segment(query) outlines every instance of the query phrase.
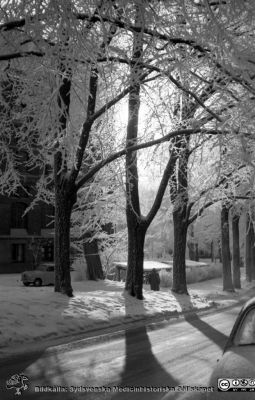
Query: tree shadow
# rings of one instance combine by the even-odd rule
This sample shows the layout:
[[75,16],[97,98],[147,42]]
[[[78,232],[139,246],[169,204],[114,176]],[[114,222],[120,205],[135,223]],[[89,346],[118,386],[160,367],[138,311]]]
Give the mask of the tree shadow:
[[[138,388],[143,387],[144,391],[134,393],[130,392],[120,392],[113,395],[111,399],[118,400],[130,400],[130,398],[139,399],[162,399],[164,393],[162,388],[167,387],[176,387],[179,383],[177,379],[176,379],[168,373],[153,354],[152,347],[148,334],[146,325],[132,329],[126,330],[125,335],[125,365],[121,375],[121,380],[116,385],[120,387],[134,387]],[[127,292],[123,292],[125,299],[126,315],[131,314],[132,303]],[[136,308],[139,313],[146,313],[144,308],[143,301],[139,301],[139,304],[136,304]],[[150,391],[149,387],[154,387],[156,391]],[[135,298],[134,301],[138,302]]]
[[[57,394],[56,393],[36,392],[35,387],[38,386],[53,386],[51,372],[48,372],[52,370],[58,377],[62,377],[58,380],[57,384],[63,386],[68,386],[60,366],[54,356],[49,360],[44,350],[40,352],[31,355],[27,354],[21,357],[16,357],[3,365],[1,362],[0,369],[1,378],[0,383],[0,396],[1,400],[14,399],[15,389],[6,389],[6,381],[10,379],[14,375],[23,373],[28,379],[28,381],[24,382],[28,384],[28,390],[21,390],[22,399],[33,399],[44,400],[56,398],[60,398],[61,393]],[[65,396],[64,399],[72,399],[68,396]]]
[[195,328],[197,329],[206,336],[209,340],[213,342],[219,347],[223,350],[225,346],[228,336],[219,331],[209,324],[203,320],[202,321],[196,313],[191,313],[193,314],[187,315],[185,316],[185,320]]
[[[52,399],[63,397],[63,393],[35,392],[35,386],[51,386],[53,385],[68,386],[65,378],[63,369],[59,364],[57,356],[52,353],[51,356],[47,351],[49,347],[59,344],[61,342],[61,338],[56,337],[54,333],[45,337],[38,337],[37,341],[30,342],[30,348],[28,342],[23,349],[21,344],[19,348],[16,348],[17,354],[2,354],[0,364],[0,400],[10,400],[14,398],[16,390],[14,388],[6,389],[6,382],[16,375],[24,374],[29,379],[25,382],[28,386],[28,389],[24,390],[22,388],[20,397],[23,399],[32,399],[43,400]],[[67,296],[63,296],[61,306],[60,313],[67,308],[70,300]],[[64,398],[67,400],[71,399],[67,392]],[[58,376],[58,381],[53,383],[54,379],[54,376]],[[27,323],[33,328],[31,320]],[[17,353],[23,350],[25,352]],[[19,383],[15,385],[18,387]]]
[[29,385],[27,390],[22,390],[22,394],[21,398],[30,400],[37,399],[39,400],[58,399],[62,398],[66,400],[70,400],[74,398],[68,390],[65,392],[61,391],[57,392],[43,391],[36,389],[38,388],[55,386],[56,387],[68,388],[69,386],[67,379],[65,377],[63,368],[60,364],[56,354],[50,356],[45,353],[47,352],[42,352],[29,358],[27,356],[17,359],[15,364],[13,364],[6,368],[6,372],[2,374],[2,368],[1,371],[1,391],[0,396],[1,400],[8,400],[14,398],[15,390],[11,389],[7,390],[5,386],[7,379],[10,379],[13,375],[23,373],[29,380],[25,382]]
[[[219,347],[223,350],[223,349],[228,338],[229,337],[219,331],[209,324],[200,318],[196,312],[196,310],[193,306],[191,301],[189,295],[177,295],[173,293],[171,294],[175,297],[181,308],[184,313],[184,318],[187,322],[206,336],[209,340],[213,342]],[[190,311],[185,314],[188,309]]]

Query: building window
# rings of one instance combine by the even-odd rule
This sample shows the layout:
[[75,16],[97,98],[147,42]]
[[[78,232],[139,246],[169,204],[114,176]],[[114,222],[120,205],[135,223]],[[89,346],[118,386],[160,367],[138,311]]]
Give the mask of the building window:
[[54,261],[54,247],[52,242],[51,242],[44,245],[42,247],[42,261],[50,262]]
[[15,262],[21,262],[19,263],[25,262],[25,244],[12,244],[12,261]]
[[28,214],[24,215],[25,209],[26,211],[27,206],[25,203],[17,202],[12,205],[11,216],[11,227],[15,229],[15,228],[22,229],[27,229],[27,215]]

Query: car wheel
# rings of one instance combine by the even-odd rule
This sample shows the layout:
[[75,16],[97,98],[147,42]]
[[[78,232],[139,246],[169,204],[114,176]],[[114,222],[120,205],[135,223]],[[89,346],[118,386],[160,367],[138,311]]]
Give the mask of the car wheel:
[[35,279],[34,283],[35,287],[36,285],[37,287],[42,285],[42,280],[40,278],[36,278],[38,279]]
[[26,286],[29,286],[30,283],[28,282],[24,282],[22,283]]

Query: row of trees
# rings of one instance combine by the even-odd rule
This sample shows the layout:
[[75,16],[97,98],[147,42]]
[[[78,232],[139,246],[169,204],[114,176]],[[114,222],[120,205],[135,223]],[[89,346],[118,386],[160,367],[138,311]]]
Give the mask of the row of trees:
[[[27,168],[40,167],[42,174],[32,206],[40,199],[55,203],[55,259],[56,271],[55,290],[72,296],[70,273],[70,233],[73,210],[82,202],[83,212],[91,213],[91,198],[95,199],[92,189],[102,184],[95,177],[104,168],[125,155],[125,169],[126,214],[128,233],[128,267],[126,288],[132,296],[142,300],[144,243],[146,233],[160,206],[168,185],[173,209],[174,239],[173,274],[173,292],[187,293],[185,269],[185,253],[188,227],[211,205],[217,201],[222,201],[224,205],[243,196],[244,190],[246,199],[252,199],[254,169],[252,161],[253,152],[254,102],[254,38],[252,1],[160,1],[136,0],[129,2],[118,0],[92,0],[86,3],[74,0],[50,1],[20,1],[6,2],[0,8],[1,55],[1,82],[11,82],[12,103],[1,96],[1,154],[3,169],[0,183],[2,192],[12,194],[22,182],[19,166],[20,161],[11,144],[15,141],[17,147],[28,153]],[[142,214],[139,195],[139,155],[141,149],[162,144],[168,143],[160,157],[165,164],[156,196],[146,216]],[[126,104],[128,108],[127,129],[116,132],[119,116]],[[139,118],[144,103],[150,104],[149,113],[143,118],[147,128],[143,131]],[[111,194],[112,188],[107,188],[109,174],[102,173],[103,185]]]

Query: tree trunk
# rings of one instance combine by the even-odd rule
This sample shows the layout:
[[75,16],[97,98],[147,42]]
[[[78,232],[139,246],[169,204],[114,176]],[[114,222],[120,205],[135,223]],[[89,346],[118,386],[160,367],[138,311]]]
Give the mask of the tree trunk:
[[189,252],[189,259],[193,261],[196,261],[196,249],[195,244],[192,240],[192,237],[191,239],[187,241],[187,244]]
[[186,207],[184,204],[179,207],[173,211],[174,238],[173,268],[173,282],[172,291],[177,293],[184,294],[188,294],[186,280],[186,266],[185,262],[186,248],[186,242],[188,225],[186,221]]
[[246,242],[245,251],[246,255],[245,258],[246,278],[247,281],[250,282],[252,281],[252,277],[253,273],[252,274],[253,266],[253,257],[254,235],[254,231],[252,221],[249,215],[247,213],[246,232]]
[[198,262],[199,262],[199,254],[198,243],[195,243],[195,261]]
[[[98,244],[97,239],[94,239],[90,241],[84,241],[83,246],[84,253],[86,261],[87,267],[87,275],[89,280],[93,280],[104,279],[104,275],[101,261],[98,248]],[[88,232],[85,236],[87,238],[91,237],[89,233]]]
[[238,289],[242,288],[241,287],[240,270],[240,253],[239,232],[239,222],[240,216],[238,215],[233,215],[232,222],[233,245],[233,279],[234,287]]
[[70,297],[74,294],[71,286],[70,263],[70,224],[72,208],[75,201],[74,199],[75,195],[74,194],[70,195],[69,192],[56,188],[55,191],[55,259],[55,291],[60,292],[66,294]]
[[229,206],[225,204],[222,205],[221,216],[221,223],[222,245],[222,256],[223,278],[223,290],[226,291],[234,291],[233,282],[232,284],[231,265],[230,249],[229,240]]
[[188,295],[186,279],[186,266],[185,262],[189,214],[190,212],[188,206],[188,174],[189,146],[189,138],[176,137],[173,143],[174,147],[171,155],[170,155],[175,163],[177,173],[173,174],[170,181],[170,191],[171,201],[174,205],[173,212],[174,236],[173,272],[173,280],[172,291],[180,294],[184,293]]
[[143,288],[143,273],[144,251],[144,244],[146,232],[146,228],[141,226],[143,225],[138,223],[135,225],[129,223],[128,230],[128,267],[126,279],[126,285],[125,287],[129,294],[141,300],[143,299],[142,286]]
[[[141,222],[141,215],[139,195],[138,182],[137,153],[128,151],[129,146],[137,144],[140,101],[140,79],[142,72],[141,62],[143,57],[143,32],[133,32],[133,51],[132,56],[133,64],[131,64],[130,79],[132,86],[129,95],[128,106],[129,112],[127,130],[126,146],[127,150],[126,159],[126,212],[128,232],[128,261],[126,283],[126,289],[130,295],[134,296],[138,299],[143,299],[142,289],[143,285],[143,272],[144,244],[146,229],[142,229]],[[141,1],[135,8],[135,22],[138,24],[143,24],[144,10],[144,5]]]
[[55,224],[54,222],[55,234],[54,256],[55,264],[55,291],[60,292],[66,294],[70,297],[74,294],[71,286],[70,263],[70,232],[71,216],[72,208],[74,203],[72,203],[68,193],[63,192],[65,191],[55,189]]
[[252,234],[253,232],[252,239],[251,248],[252,256],[251,258],[252,262],[251,266],[252,272],[251,271],[252,280],[255,280],[255,239],[254,226],[252,226]]
[[192,223],[189,227],[188,231],[189,233],[187,241],[187,244],[189,252],[189,259],[193,261],[196,261],[196,250],[194,234],[194,226]]
[[251,220],[251,225],[250,229],[251,231],[250,235],[251,257],[251,279],[254,280],[255,280],[255,234],[254,229],[253,220]]
[[211,241],[211,262],[214,262],[215,261],[214,254],[214,243],[215,242]]
[[222,263],[222,248],[221,241],[222,240],[218,239],[218,248],[219,262]]

